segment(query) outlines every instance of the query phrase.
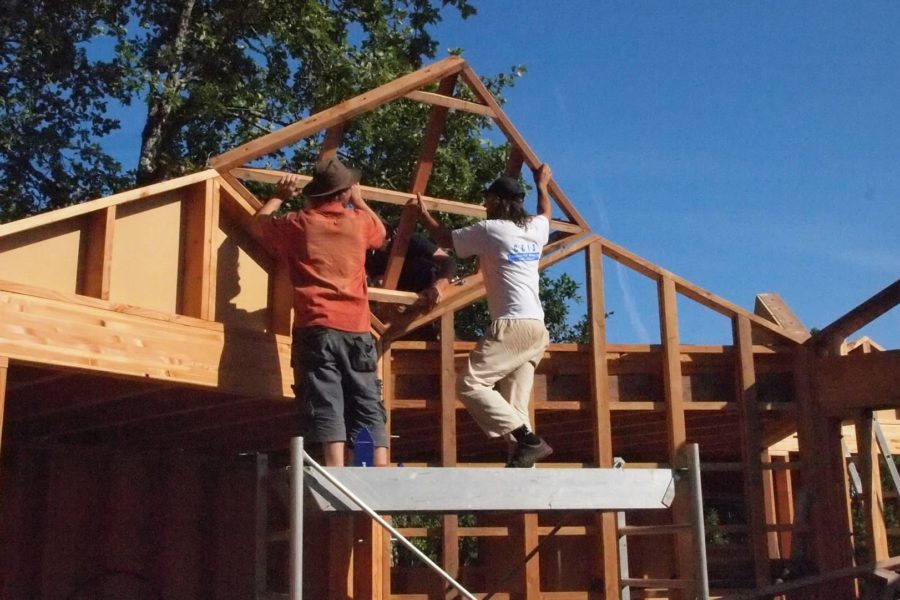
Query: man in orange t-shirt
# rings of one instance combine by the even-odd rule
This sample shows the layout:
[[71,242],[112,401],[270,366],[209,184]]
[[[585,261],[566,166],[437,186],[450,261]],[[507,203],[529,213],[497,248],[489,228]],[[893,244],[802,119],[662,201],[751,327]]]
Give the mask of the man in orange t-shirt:
[[312,180],[302,190],[308,201],[304,208],[278,217],[272,216],[281,204],[299,191],[301,183],[297,175],[287,175],[278,183],[275,193],[255,215],[256,232],[288,263],[292,280],[294,313],[292,354],[297,398],[305,415],[305,436],[309,441],[322,443],[325,463],[329,466],[343,466],[346,441],[353,443],[361,429],[368,428],[375,443],[375,465],[387,465],[386,415],[376,372],[377,353],[371,333],[365,267],[366,251],[382,246],[385,235],[384,225],[362,198],[359,187],[359,172],[346,167],[336,158],[316,164]]

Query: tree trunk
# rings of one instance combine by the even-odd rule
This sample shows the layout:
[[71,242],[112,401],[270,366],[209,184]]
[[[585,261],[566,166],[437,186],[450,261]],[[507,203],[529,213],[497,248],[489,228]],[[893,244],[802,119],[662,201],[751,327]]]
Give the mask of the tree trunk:
[[147,119],[142,134],[142,141],[137,174],[137,184],[144,185],[166,178],[171,165],[165,164],[163,153],[167,139],[171,137],[172,115],[179,100],[179,94],[187,79],[183,62],[184,49],[190,26],[191,16],[196,0],[184,0],[180,16],[172,37],[173,56],[160,86],[151,89],[148,95],[148,110]]

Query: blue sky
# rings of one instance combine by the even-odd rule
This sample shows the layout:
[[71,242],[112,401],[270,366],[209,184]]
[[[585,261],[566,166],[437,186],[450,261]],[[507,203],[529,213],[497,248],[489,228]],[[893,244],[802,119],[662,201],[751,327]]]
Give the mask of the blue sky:
[[[479,75],[492,75],[523,64],[528,70],[506,94],[506,112],[540,158],[552,164],[556,179],[597,233],[735,303],[752,310],[755,293],[778,292],[807,327],[823,327],[900,277],[900,14],[899,2],[624,2],[520,0],[516,2],[477,1],[478,15],[465,21],[451,15],[434,31],[441,44],[440,58],[457,46]],[[605,267],[610,342],[659,341],[654,285],[648,279],[608,263]],[[723,318],[686,300],[679,303],[683,340],[698,343],[724,343],[730,340],[730,324]],[[900,348],[900,309],[895,309],[862,331],[889,348]],[[568,261],[565,269],[578,275],[582,261]]]

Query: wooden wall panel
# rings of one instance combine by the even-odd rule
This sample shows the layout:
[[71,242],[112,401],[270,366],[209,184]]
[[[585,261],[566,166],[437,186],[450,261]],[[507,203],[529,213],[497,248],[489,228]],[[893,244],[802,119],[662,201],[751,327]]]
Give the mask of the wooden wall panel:
[[79,283],[79,258],[82,254],[82,245],[86,236],[84,230],[87,222],[85,218],[75,218],[0,237],[0,280],[23,283],[65,293],[77,293]]
[[113,244],[109,299],[113,302],[126,304],[176,314],[179,303],[178,290],[181,257],[179,232],[181,228],[181,201],[188,193],[183,190],[178,190],[118,207]]
[[242,600],[253,596],[254,511],[253,458],[210,459],[197,456],[108,454],[62,448],[46,450],[34,448],[16,451],[15,468],[9,470],[0,498],[6,515],[16,516],[0,524],[3,558],[0,568],[0,599],[13,600],[24,598],[165,598],[172,600],[207,598]]
[[268,330],[272,324],[269,309],[269,271],[273,266],[253,240],[230,220],[226,215],[220,213],[219,223],[214,233],[214,252],[216,269],[215,302],[215,320],[227,325],[262,331]]
[[100,301],[86,301],[86,305],[0,290],[0,356],[62,367],[146,378],[150,380],[217,387],[221,391],[263,396],[291,398],[290,338],[224,328],[218,324],[148,312],[146,317]]

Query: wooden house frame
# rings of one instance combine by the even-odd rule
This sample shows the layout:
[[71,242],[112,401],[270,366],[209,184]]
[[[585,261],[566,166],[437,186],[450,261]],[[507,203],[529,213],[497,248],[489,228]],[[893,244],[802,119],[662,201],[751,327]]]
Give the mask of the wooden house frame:
[[[103,569],[153,580],[168,598],[262,598],[267,576],[257,566],[279,562],[249,531],[266,525],[267,492],[256,484],[267,460],[246,461],[246,453],[275,452],[297,433],[290,364],[291,293],[287,272],[249,232],[248,221],[261,204],[241,180],[274,182],[283,174],[251,166],[261,156],[325,131],[320,157],[335,155],[345,123],[388,102],[421,102],[432,106],[418,160],[406,191],[362,187],[367,200],[404,205],[413,193],[425,194],[448,111],[465,111],[491,118],[510,143],[508,175],[541,163],[470,66],[452,56],[216,157],[205,171],[0,226],[0,399],[2,500],[0,598],[62,598]],[[549,191],[561,218],[552,221],[558,237],[544,251],[541,268],[578,257],[586,264],[590,344],[552,344],[536,378],[533,406],[536,428],[556,446],[553,465],[610,468],[618,455],[630,466],[678,466],[686,443],[699,442],[706,497],[726,496],[743,522],[722,524],[723,552],[710,558],[710,579],[720,595],[771,584],[773,559],[802,559],[809,573],[829,573],[853,565],[844,459],[840,447],[840,423],[857,420],[871,562],[888,558],[870,423],[872,409],[900,407],[900,354],[895,351],[841,355],[841,342],[900,301],[899,280],[811,338],[771,296],[750,312],[593,233],[555,180]],[[476,273],[454,289],[432,312],[374,321],[392,441],[391,461],[439,466],[489,464],[499,459],[455,397],[454,377],[472,344],[454,340],[453,314],[485,295],[483,281]],[[498,597],[565,600],[620,597],[623,587],[619,549],[621,535],[638,536],[628,546],[631,597],[691,597],[690,533],[636,514],[623,531],[612,513],[580,515],[561,529],[562,540],[542,551],[502,584]],[[323,563],[311,598],[444,598],[445,590],[415,568],[391,566],[390,542],[368,524],[344,519],[321,524],[319,550]],[[554,526],[542,514],[505,514],[471,526],[444,514],[437,529],[407,528],[405,535],[437,538],[443,568],[480,594],[497,590],[496,567],[521,563]],[[605,331],[604,261],[615,261],[656,285],[661,344],[607,344]],[[730,320],[734,342],[721,346],[683,344],[679,330],[678,297],[686,298]],[[396,286],[415,216],[403,211],[383,287],[371,294],[379,302],[409,302]],[[160,503],[161,539],[127,542],[117,532],[145,519],[152,503]],[[474,203],[425,196],[431,209],[479,218],[485,210]],[[769,455],[768,447],[796,430],[800,451],[786,458]],[[485,564],[460,564],[462,539],[478,539]],[[829,585],[828,598],[856,598],[853,580],[862,570]],[[407,341],[404,334],[438,320],[441,341]],[[678,525],[687,521],[686,494],[677,494],[667,523]],[[176,492],[183,506],[141,484],[150,480]],[[107,533],[87,552],[77,552],[96,526]],[[197,561],[211,552],[219,559],[215,569]],[[453,94],[464,85],[474,101]],[[107,504],[85,495],[108,494]]]

